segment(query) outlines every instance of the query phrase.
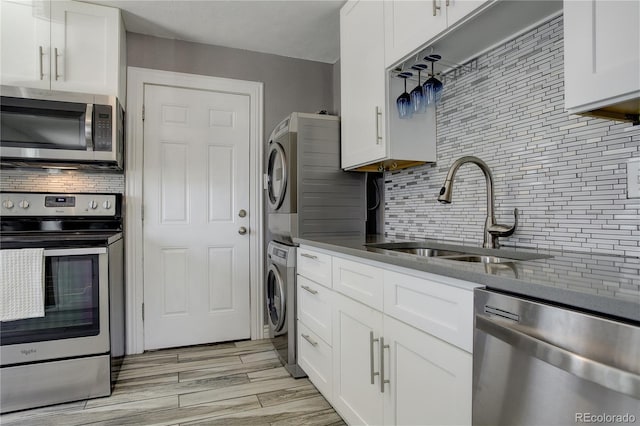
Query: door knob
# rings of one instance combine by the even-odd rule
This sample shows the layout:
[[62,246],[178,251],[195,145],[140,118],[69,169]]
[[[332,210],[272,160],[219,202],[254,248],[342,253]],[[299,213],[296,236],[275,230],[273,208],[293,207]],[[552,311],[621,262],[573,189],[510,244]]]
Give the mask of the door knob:
[[243,226],[239,228],[238,233],[241,235],[245,235],[247,232],[247,228]]
[[247,214],[246,210],[242,209],[238,212],[239,217],[244,218]]

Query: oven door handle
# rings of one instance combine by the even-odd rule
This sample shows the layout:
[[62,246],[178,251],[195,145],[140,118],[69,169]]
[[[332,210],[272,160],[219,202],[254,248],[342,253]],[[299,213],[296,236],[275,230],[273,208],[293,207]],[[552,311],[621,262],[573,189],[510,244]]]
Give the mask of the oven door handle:
[[594,360],[590,359],[531,336],[506,325],[502,324],[480,315],[476,315],[476,328],[493,336],[535,358],[554,366],[582,379],[598,384],[614,391],[628,395],[640,399],[640,376]]
[[73,256],[84,255],[99,254],[103,254],[107,253],[107,247],[90,247],[88,248],[81,248],[59,249],[45,249],[44,254],[45,257],[60,256]]

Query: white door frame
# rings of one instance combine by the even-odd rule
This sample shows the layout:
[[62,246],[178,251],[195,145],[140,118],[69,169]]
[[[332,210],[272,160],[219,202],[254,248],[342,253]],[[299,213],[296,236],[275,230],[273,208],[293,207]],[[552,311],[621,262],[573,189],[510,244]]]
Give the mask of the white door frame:
[[250,99],[250,164],[249,249],[251,325],[251,339],[264,338],[263,310],[263,202],[262,179],[263,167],[263,83],[132,67],[128,67],[127,83],[126,132],[125,202],[126,298],[126,354],[142,353],[144,349],[144,331],[142,319],[143,289],[143,224],[142,220],[143,180],[143,133],[142,108],[144,100],[144,86],[149,84],[208,90],[247,95]]

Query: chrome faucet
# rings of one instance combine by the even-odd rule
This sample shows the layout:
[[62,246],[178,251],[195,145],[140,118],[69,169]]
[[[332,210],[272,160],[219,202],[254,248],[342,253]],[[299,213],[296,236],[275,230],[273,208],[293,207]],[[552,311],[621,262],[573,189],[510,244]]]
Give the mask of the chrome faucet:
[[485,222],[483,248],[499,248],[499,244],[498,237],[506,237],[512,235],[516,228],[518,223],[517,214],[518,210],[514,208],[514,214],[515,220],[514,225],[510,227],[505,225],[497,224],[495,219],[494,212],[493,177],[491,172],[487,164],[479,158],[472,156],[464,156],[455,161],[450,168],[443,186],[440,191],[438,201],[442,203],[450,204],[452,196],[453,182],[456,173],[460,166],[466,163],[472,163],[477,165],[483,172],[486,180],[487,206],[487,216]]

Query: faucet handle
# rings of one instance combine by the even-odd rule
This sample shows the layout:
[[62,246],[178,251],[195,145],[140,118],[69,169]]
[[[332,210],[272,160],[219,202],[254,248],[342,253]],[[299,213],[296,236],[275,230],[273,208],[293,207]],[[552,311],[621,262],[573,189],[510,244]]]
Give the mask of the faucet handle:
[[489,233],[495,237],[507,237],[513,234],[517,227],[518,223],[518,210],[516,207],[514,210],[514,222],[513,226],[509,226],[498,224],[494,224],[490,226],[487,230]]

